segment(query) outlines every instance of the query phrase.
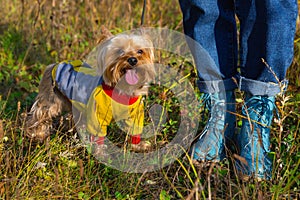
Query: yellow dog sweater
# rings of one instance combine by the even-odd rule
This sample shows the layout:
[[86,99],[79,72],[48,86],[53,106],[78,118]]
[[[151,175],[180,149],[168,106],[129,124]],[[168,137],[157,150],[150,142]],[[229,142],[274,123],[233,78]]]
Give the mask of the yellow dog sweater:
[[121,126],[125,132],[131,136],[131,142],[137,145],[140,141],[140,135],[143,129],[144,111],[142,96],[132,97],[121,93],[115,89],[104,84],[102,77],[96,75],[94,70],[88,64],[78,60],[74,61],[68,62],[63,62],[55,66],[52,71],[52,77],[55,82],[55,85],[67,98],[71,100],[73,107],[86,117],[86,123],[87,131],[94,136],[100,138],[98,142],[102,144],[107,133],[107,126],[114,120],[120,122],[126,126]]

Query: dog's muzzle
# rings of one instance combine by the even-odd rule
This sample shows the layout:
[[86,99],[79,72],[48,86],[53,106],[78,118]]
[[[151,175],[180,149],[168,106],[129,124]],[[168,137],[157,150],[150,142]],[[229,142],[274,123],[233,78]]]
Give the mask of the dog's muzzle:
[[131,66],[135,66],[136,65],[138,61],[137,58],[133,57],[129,57],[127,60],[127,61]]

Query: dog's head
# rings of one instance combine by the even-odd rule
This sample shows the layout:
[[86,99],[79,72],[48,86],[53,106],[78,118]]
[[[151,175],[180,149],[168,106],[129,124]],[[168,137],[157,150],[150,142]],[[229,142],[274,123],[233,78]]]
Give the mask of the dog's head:
[[144,36],[132,34],[120,34],[115,36],[110,37],[104,41],[100,45],[99,52],[97,58],[98,72],[102,74],[104,82],[108,85],[112,87],[116,87],[119,91],[132,96],[135,96],[147,93],[147,85],[150,81],[154,79],[155,74],[153,60],[154,62],[154,58],[153,45],[151,40]]

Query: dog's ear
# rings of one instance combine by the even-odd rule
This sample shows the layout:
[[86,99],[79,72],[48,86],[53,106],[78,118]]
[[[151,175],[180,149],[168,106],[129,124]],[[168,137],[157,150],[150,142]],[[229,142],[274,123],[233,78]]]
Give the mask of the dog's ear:
[[101,36],[98,38],[97,43],[98,44],[99,44],[108,39],[114,36],[113,35],[104,25],[102,25],[100,30],[101,32]]

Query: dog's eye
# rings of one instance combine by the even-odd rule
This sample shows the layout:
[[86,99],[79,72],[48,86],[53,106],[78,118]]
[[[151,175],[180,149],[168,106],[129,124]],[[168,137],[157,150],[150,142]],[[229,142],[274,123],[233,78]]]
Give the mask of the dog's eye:
[[142,51],[141,49],[137,51],[137,54],[143,54],[143,49]]

